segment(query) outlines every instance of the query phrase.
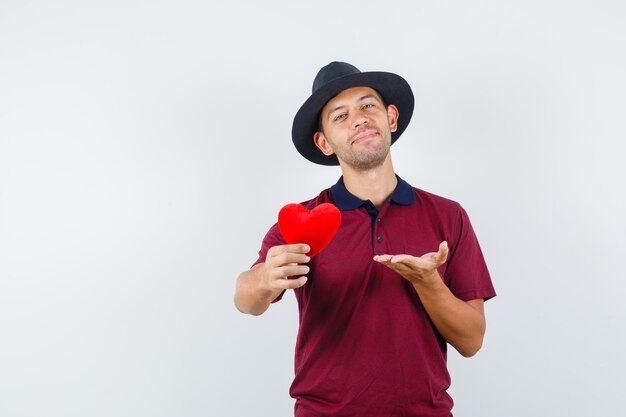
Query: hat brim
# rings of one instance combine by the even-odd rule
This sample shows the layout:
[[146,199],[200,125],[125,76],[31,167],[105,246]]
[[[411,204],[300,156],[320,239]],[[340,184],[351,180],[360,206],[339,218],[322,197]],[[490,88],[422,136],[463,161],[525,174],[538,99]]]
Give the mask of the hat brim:
[[398,108],[399,116],[397,130],[391,134],[391,144],[395,142],[407,127],[412,117],[414,106],[414,98],[411,88],[405,79],[396,74],[385,72],[365,72],[343,76],[333,80],[317,90],[309,97],[297,112],[293,122],[292,131],[292,140],[299,153],[311,162],[326,166],[340,165],[336,155],[325,156],[313,141],[313,136],[318,129],[319,113],[328,101],[347,88],[362,86],[370,87],[378,91],[382,96],[387,105],[393,104]]

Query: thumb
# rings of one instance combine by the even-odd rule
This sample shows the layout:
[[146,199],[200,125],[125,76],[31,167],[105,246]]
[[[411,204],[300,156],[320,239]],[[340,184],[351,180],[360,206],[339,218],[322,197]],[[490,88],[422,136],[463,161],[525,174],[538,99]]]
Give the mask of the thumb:
[[439,247],[437,255],[437,262],[440,266],[441,265],[446,262],[449,251],[447,241],[442,241],[439,246]]

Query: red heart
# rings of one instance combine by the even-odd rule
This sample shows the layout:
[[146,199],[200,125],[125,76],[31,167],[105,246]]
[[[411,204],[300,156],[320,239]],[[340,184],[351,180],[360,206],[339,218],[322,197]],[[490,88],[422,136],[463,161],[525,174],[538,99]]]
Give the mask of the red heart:
[[332,239],[340,226],[341,220],[341,213],[334,205],[327,203],[322,203],[314,208],[313,210],[309,210],[300,204],[287,204],[280,211],[278,217],[279,228],[286,243],[290,244],[299,243],[306,243],[312,248],[307,255],[312,256],[320,252]]

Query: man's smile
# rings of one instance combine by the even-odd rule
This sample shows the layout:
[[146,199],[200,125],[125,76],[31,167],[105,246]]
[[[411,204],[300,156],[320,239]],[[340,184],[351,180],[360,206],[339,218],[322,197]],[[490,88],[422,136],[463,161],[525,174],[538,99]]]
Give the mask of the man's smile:
[[357,144],[362,142],[373,138],[378,135],[378,131],[371,129],[369,129],[362,132],[356,134],[356,136],[352,139],[351,144]]

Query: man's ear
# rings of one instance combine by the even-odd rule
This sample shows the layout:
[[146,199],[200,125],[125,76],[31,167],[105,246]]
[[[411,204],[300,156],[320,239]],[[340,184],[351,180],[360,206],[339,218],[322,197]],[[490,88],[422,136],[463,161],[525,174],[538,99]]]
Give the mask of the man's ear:
[[391,132],[395,132],[397,129],[397,125],[399,117],[399,112],[396,106],[392,104],[390,104],[387,108],[388,122],[389,120],[390,130]]
[[329,156],[333,154],[334,152],[323,132],[319,131],[316,131],[313,138],[315,144],[321,151],[324,155]]

